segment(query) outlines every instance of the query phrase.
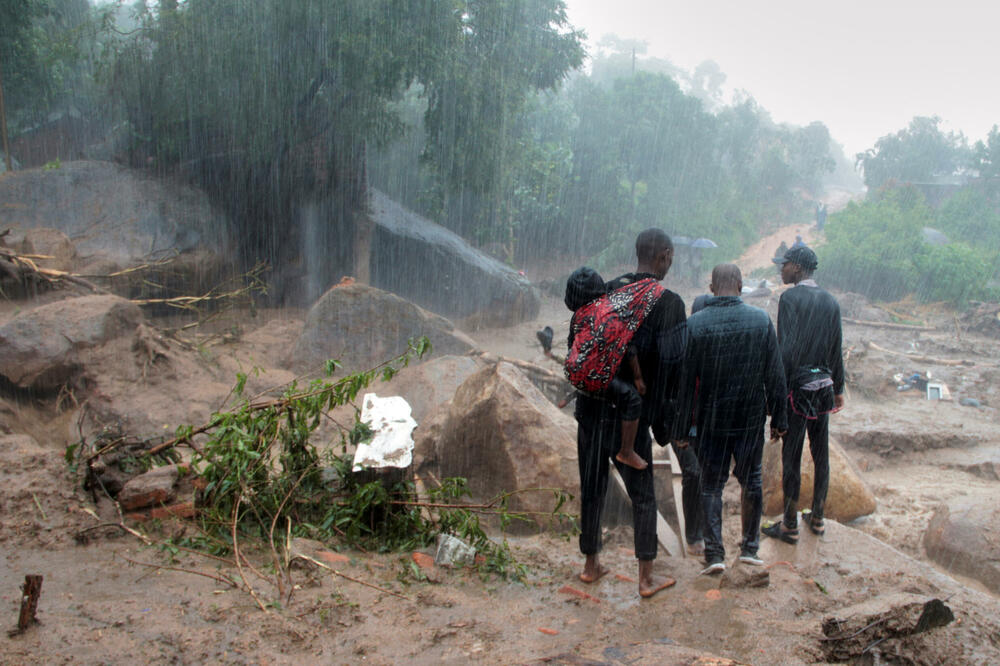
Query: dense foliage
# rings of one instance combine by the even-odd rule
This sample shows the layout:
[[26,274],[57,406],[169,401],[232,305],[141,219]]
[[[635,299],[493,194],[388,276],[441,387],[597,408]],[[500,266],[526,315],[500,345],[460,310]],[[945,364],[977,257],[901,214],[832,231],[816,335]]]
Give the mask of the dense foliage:
[[865,184],[871,189],[876,189],[893,180],[905,183],[927,183],[941,177],[948,177],[972,166],[973,155],[964,136],[953,132],[945,133],[938,127],[942,119],[935,117],[915,117],[907,128],[879,139],[873,148],[857,156],[858,163],[863,168]]
[[[827,243],[818,251],[824,282],[841,289],[862,293],[876,299],[893,300],[911,294],[930,301],[945,301],[961,306],[973,299],[995,296],[991,280],[1000,266],[1000,212],[997,189],[983,186],[962,190],[937,210],[927,205],[920,191],[911,186],[885,189],[869,196],[863,203],[852,203],[844,210],[832,216],[827,225]],[[928,241],[928,229],[943,232],[951,242],[940,244]]]
[[90,76],[92,72],[89,56],[97,33],[97,25],[91,18],[88,0],[0,0],[0,67],[9,132],[14,134],[33,127],[53,113],[86,112],[91,110],[94,99]]
[[[102,55],[100,68],[115,126],[110,151],[137,166],[194,179],[223,205],[246,266],[262,259],[295,272],[305,246],[323,253],[317,282],[328,283],[352,267],[358,216],[364,213],[370,184],[512,262],[567,253],[598,255],[610,261],[629,258],[631,237],[641,228],[659,225],[675,235],[713,237],[730,255],[753,239],[769,221],[807,214],[825,176],[834,169],[837,150],[821,122],[800,128],[777,124],[749,97],[722,103],[723,73],[710,61],[688,73],[666,61],[637,57],[642,45],[608,39],[583,73],[582,35],[569,24],[563,0],[304,0],[298,3],[281,0],[161,0],[157,2],[118,2],[91,9],[91,25],[106,26],[85,53]],[[44,17],[32,8],[78,5],[84,0],[33,0],[14,6],[22,35],[38,30]]]

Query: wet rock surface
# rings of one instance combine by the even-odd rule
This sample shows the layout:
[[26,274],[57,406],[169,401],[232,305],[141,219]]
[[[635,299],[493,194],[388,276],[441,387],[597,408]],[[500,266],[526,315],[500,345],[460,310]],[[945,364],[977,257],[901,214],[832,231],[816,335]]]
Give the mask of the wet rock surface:
[[393,292],[430,310],[456,320],[475,316],[479,325],[504,326],[536,318],[540,304],[538,292],[525,277],[502,263],[469,245],[465,240],[441,226],[407,209],[380,192],[374,191],[371,205],[374,227],[371,249],[371,284],[379,288]]
[[[847,521],[870,514],[876,510],[875,497],[862,479],[861,473],[836,440],[831,437],[829,442],[830,472],[830,481],[825,510],[827,518],[843,521]],[[764,515],[777,515],[783,511],[781,439],[765,443],[762,466],[763,470]],[[807,437],[803,450],[801,465],[801,483],[798,508],[811,508],[814,471]]]
[[[501,362],[481,370],[463,383],[455,393],[435,447],[437,468],[441,477],[468,477],[471,490],[479,497],[489,499],[502,492],[531,488],[560,488],[577,495],[579,483],[576,455],[576,422],[561,412],[513,364]],[[551,491],[514,496],[511,501],[512,509],[545,512],[553,507]]]
[[6,225],[23,229],[46,227],[57,229],[69,237],[82,257],[104,257],[125,266],[140,263],[149,256],[171,252],[182,253],[200,247],[222,247],[219,231],[225,228],[224,216],[209,203],[207,195],[191,187],[154,178],[110,162],[78,161],[64,163],[57,169],[34,169],[13,172],[0,181],[0,206],[5,211]]
[[355,283],[332,287],[309,310],[302,330],[291,351],[288,364],[305,369],[320,370],[327,359],[341,359],[346,371],[355,371],[370,368],[406,351],[408,339],[426,335],[430,340],[435,355],[460,354],[472,349],[475,343],[445,318],[427,311],[391,293],[365,285]]
[[108,295],[92,295],[58,301],[19,313],[0,328],[0,374],[22,389],[53,390],[71,381],[79,371],[82,361],[81,352],[100,346],[114,339],[132,334],[144,318],[137,306],[124,299]]
[[1000,507],[995,500],[966,501],[956,500],[938,507],[931,519],[924,536],[924,544],[928,556],[947,569],[979,581],[995,593],[1000,592]]

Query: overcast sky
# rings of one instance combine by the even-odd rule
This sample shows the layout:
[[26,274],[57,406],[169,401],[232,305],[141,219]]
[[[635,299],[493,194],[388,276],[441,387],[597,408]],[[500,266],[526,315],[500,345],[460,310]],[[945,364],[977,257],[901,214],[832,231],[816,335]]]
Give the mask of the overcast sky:
[[992,124],[1000,124],[1000,3],[989,0],[954,0],[947,2],[888,0],[844,0],[833,3],[780,0],[754,2],[727,0],[565,0],[571,24],[586,31],[593,42],[607,33],[647,41],[649,55],[663,57],[688,70],[704,60],[715,60],[727,77],[727,89],[745,89],[778,121],[802,125],[821,120],[850,156],[873,146],[877,138],[900,130],[916,115],[941,116],[944,129],[964,132],[971,142],[985,138]]

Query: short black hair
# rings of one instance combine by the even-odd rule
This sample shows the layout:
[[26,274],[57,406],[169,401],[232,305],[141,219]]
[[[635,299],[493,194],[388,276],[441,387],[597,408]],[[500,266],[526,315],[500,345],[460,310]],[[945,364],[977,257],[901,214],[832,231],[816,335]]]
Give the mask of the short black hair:
[[666,249],[673,250],[673,243],[669,236],[663,231],[657,228],[650,228],[643,231],[637,236],[636,243],[636,256],[639,261],[652,261],[661,252]]

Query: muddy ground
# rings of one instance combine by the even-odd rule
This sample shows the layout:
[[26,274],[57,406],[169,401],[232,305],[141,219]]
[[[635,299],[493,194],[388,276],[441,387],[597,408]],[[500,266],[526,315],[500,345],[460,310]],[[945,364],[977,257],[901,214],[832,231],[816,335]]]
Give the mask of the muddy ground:
[[[2,417],[10,432],[32,434],[39,446],[0,451],[0,540],[0,616],[9,628],[16,623],[20,583],[28,572],[45,575],[38,615],[41,624],[16,637],[0,636],[0,660],[4,663],[523,663],[548,658],[554,663],[692,663],[711,655],[756,664],[825,662],[820,621],[854,605],[904,594],[916,599],[945,598],[957,617],[953,624],[879,647],[906,664],[1000,663],[1000,603],[974,581],[959,581],[925,559],[920,538],[937,503],[960,496],[995,497],[1000,485],[979,463],[1000,461],[996,387],[999,340],[942,325],[954,316],[946,310],[897,304],[902,311],[885,318],[940,326],[934,331],[845,324],[850,390],[847,409],[833,418],[832,431],[852,455],[878,498],[877,513],[846,526],[831,522],[822,539],[805,533],[797,547],[764,539],[761,552],[771,579],[765,588],[720,588],[720,580],[697,575],[702,564],[694,558],[660,557],[656,570],[677,579],[677,585],[644,602],[637,597],[630,528],[609,529],[604,560],[613,572],[591,587],[577,581],[580,558],[571,534],[511,538],[516,554],[530,571],[526,583],[510,583],[462,569],[413,573],[411,553],[368,554],[347,550],[335,566],[344,574],[403,595],[396,597],[314,567],[293,570],[296,587],[291,603],[261,611],[248,593],[201,575],[228,567],[182,551],[172,557],[115,528],[90,529],[99,523],[61,455],[73,439],[74,411],[50,403],[18,402]],[[245,325],[242,337],[213,345],[206,357],[272,362],[301,322],[302,312],[270,312]],[[541,362],[534,331],[543,324],[553,325],[560,340],[569,318],[558,297],[548,295],[538,320],[509,329],[470,331],[482,348],[510,357]],[[952,390],[952,402],[931,402],[895,388],[893,374],[929,371]],[[264,553],[249,553],[264,576],[247,575],[264,599],[273,599]],[[973,365],[937,365],[902,355],[916,352],[936,359],[967,360]],[[859,321],[881,318],[873,307],[863,304],[850,310]],[[727,546],[736,542],[737,514],[725,516]],[[688,304],[700,292],[692,286],[677,286]],[[749,301],[775,312],[777,296]],[[960,406],[961,397],[976,397],[981,408]],[[762,246],[763,260],[774,251]]]

